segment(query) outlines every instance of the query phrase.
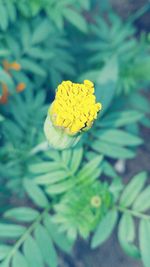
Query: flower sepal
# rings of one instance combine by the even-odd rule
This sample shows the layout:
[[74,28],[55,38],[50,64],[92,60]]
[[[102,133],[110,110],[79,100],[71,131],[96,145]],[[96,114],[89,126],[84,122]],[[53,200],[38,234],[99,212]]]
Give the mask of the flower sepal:
[[50,146],[56,149],[61,150],[70,148],[75,146],[79,141],[81,139],[82,133],[79,133],[75,135],[70,135],[65,132],[62,128],[54,126],[49,115],[50,114],[48,114],[44,124],[44,132],[48,142]]

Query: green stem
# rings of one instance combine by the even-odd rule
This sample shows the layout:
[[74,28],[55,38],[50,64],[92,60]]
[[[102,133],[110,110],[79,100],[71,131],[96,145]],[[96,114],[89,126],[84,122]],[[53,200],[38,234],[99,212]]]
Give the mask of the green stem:
[[52,206],[48,206],[36,219],[24,233],[19,240],[18,240],[13,248],[8,255],[6,260],[8,260],[8,262],[11,258],[19,248],[26,239],[28,236],[29,235],[31,234],[34,229],[41,221],[49,211],[51,207]]
[[150,220],[150,216],[136,211],[134,210],[129,209],[124,207],[119,206],[115,206],[116,209],[123,213],[127,213],[132,215],[138,218],[143,219]]

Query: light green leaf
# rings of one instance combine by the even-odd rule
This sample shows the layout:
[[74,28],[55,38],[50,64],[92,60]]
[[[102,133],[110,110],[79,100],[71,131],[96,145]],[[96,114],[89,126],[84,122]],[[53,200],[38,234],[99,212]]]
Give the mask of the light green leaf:
[[57,225],[53,223],[51,217],[48,215],[44,220],[44,224],[46,227],[49,233],[53,240],[59,248],[65,252],[70,252],[72,248],[72,244],[71,240],[68,240],[67,236],[63,233],[59,232],[58,227]]
[[31,208],[25,207],[17,207],[19,208],[14,208],[9,210],[4,213],[4,217],[14,219],[21,222],[31,222],[35,220],[39,214],[39,212]]
[[0,223],[0,237],[5,238],[17,238],[19,237],[25,232],[26,228],[22,226],[15,224],[8,224]]
[[149,185],[146,189],[139,194],[133,205],[133,209],[139,212],[144,212],[149,209],[150,209],[150,187]]
[[49,172],[56,171],[58,170],[60,166],[59,167],[59,163],[55,162],[39,162],[41,163],[37,163],[29,165],[29,171],[34,174],[48,173]]
[[70,161],[71,161],[72,151],[69,149],[64,149],[66,150],[62,151],[62,160],[65,165],[65,166],[69,165]]
[[39,247],[44,261],[48,266],[53,267],[57,267],[58,265],[58,261],[56,251],[48,232],[42,225],[38,225],[36,228],[34,233],[36,241]]
[[143,113],[133,110],[129,110],[131,111],[115,112],[111,113],[111,114],[104,117],[100,120],[99,125],[103,127],[121,127],[129,124],[132,123],[136,122],[142,119],[143,115]]
[[139,228],[139,240],[141,253],[142,259],[143,262],[145,267],[149,267],[150,265],[150,250],[149,252],[150,244],[150,221],[148,220],[141,220]]
[[77,171],[81,163],[83,156],[83,148],[77,148],[79,147],[75,148],[74,147],[73,152],[70,164],[71,172],[74,173]]
[[95,248],[100,245],[106,240],[107,240],[110,235],[112,232],[114,228],[117,221],[118,214],[116,210],[110,210],[106,215],[100,222],[96,230],[92,239],[91,247],[94,248]]
[[119,222],[118,238],[121,245],[124,251],[130,256],[135,258],[139,258],[140,257],[140,253],[137,247],[133,244],[131,243],[134,241],[135,235],[135,230],[133,218],[130,214],[124,214],[121,219],[120,224]]
[[94,150],[102,154],[103,155],[105,155],[109,157],[115,158],[119,159],[118,158],[122,159],[125,158],[133,158],[135,155],[136,154],[132,151],[128,149],[114,144],[110,142],[98,141],[96,141],[92,143],[91,146]]
[[106,175],[115,178],[113,177],[117,177],[117,174],[114,168],[109,162],[105,160],[104,162],[103,160],[102,167],[103,171]]
[[88,177],[92,176],[92,174],[96,171],[103,159],[103,156],[98,156],[96,157],[92,160],[88,162],[88,163],[84,165],[82,169],[79,171],[77,176],[78,176],[80,180],[85,179]]
[[37,244],[34,239],[30,236],[25,240],[23,247],[23,251],[29,267],[44,267],[43,258],[42,260],[41,252]]
[[9,252],[10,252],[11,248],[11,246],[0,244],[0,261],[5,259]]
[[146,172],[141,172],[132,178],[131,180],[125,188],[121,197],[120,202],[121,206],[125,207],[129,207],[134,201],[142,189],[144,185],[147,178],[147,176]]
[[50,184],[54,184],[55,183],[63,180],[69,176],[67,172],[67,171],[62,170],[61,172],[61,170],[59,171],[51,172],[47,174],[39,176],[38,176],[34,179],[35,183],[42,185]]
[[58,194],[62,193],[71,189],[77,182],[77,179],[76,181],[75,176],[73,179],[69,179],[68,181],[68,179],[64,181],[57,183],[53,185],[47,186],[46,188],[46,192],[51,195]]
[[28,264],[25,258],[22,253],[21,254],[18,250],[13,257],[12,263],[12,267],[28,267]]
[[106,129],[104,130],[98,130],[93,134],[95,135],[100,139],[104,141],[114,143],[118,145],[124,146],[128,145],[129,146],[134,146],[142,144],[143,140],[140,138],[132,134],[126,132],[122,130],[110,129]]
[[45,207],[49,205],[47,204],[49,204],[47,199],[44,193],[41,188],[37,186],[34,182],[34,181],[28,179],[24,179],[24,186],[26,191],[29,196],[37,206],[44,208]]

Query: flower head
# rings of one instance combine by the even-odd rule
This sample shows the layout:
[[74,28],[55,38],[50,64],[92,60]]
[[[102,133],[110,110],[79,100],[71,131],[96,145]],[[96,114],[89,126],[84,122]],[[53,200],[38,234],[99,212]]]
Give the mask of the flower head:
[[70,82],[72,81],[64,81],[58,86],[55,99],[51,106],[49,110],[49,114],[51,118],[53,123],[56,127],[60,127],[64,129],[68,134],[73,135],[77,134],[77,133],[87,129],[91,127],[94,121],[97,117],[97,114],[102,107],[100,103],[96,103],[96,98],[94,94],[94,85],[90,80],[85,80],[83,84],[75,83]]
[[57,87],[55,99],[52,103],[48,111],[48,114],[44,126],[44,131],[48,141],[54,148],[61,149],[67,148],[75,145],[79,140],[81,136],[81,133],[89,129],[92,125],[94,121],[97,117],[98,112],[101,110],[102,106],[100,103],[96,103],[96,98],[94,94],[94,85],[90,80],[85,80],[83,84],[75,83],[70,82],[72,81],[64,81]]

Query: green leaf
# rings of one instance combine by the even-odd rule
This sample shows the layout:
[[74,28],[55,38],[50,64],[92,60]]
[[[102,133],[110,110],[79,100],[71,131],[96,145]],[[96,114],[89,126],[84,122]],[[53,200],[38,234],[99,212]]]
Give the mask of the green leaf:
[[148,186],[144,191],[139,194],[133,205],[133,209],[139,212],[144,212],[149,209],[150,209],[150,186]]
[[51,195],[58,194],[62,193],[71,189],[77,182],[75,179],[75,178],[73,179],[69,179],[68,181],[68,179],[64,181],[57,183],[53,185],[51,185],[47,187],[46,188],[46,192]]
[[26,191],[29,196],[37,206],[44,208],[48,206],[48,204],[49,204],[47,199],[40,187],[37,186],[34,182],[34,181],[28,179],[24,179],[24,186]]
[[134,241],[135,235],[135,230],[133,218],[130,214],[124,214],[121,219],[119,225],[118,238],[121,245],[121,246],[126,253],[130,256],[136,258],[140,258],[140,253],[137,247],[133,244],[131,243]]
[[94,248],[95,248],[100,245],[106,240],[108,239],[114,228],[117,221],[118,215],[117,211],[115,210],[110,210],[106,215],[100,222],[96,230],[92,239],[91,247]]
[[44,224],[46,227],[49,233],[53,240],[59,248],[65,252],[70,252],[72,248],[72,242],[69,240],[68,240],[67,236],[63,233],[59,232],[58,227],[57,225],[53,223],[51,217],[48,215],[44,220]]
[[12,263],[12,267],[28,267],[28,264],[25,258],[22,253],[21,254],[18,250],[13,257]]
[[83,166],[83,168],[79,171],[77,176],[78,176],[80,180],[85,179],[88,177],[92,176],[92,174],[96,171],[103,159],[103,156],[98,156],[96,157],[92,160]]
[[31,222],[35,220],[39,214],[39,212],[31,208],[23,207],[17,207],[19,208],[14,208],[9,210],[4,213],[4,217],[14,219],[21,222]]
[[11,250],[11,246],[0,244],[0,261],[5,259],[8,254]]
[[5,6],[5,2],[4,4],[3,0],[1,0],[0,3],[0,8],[1,14],[0,25],[2,29],[2,30],[6,30],[8,26],[8,17],[7,10]]
[[33,33],[32,38],[31,40],[32,44],[37,44],[42,42],[46,40],[48,37],[50,33],[50,24],[48,20],[46,18],[45,20],[41,20],[43,21],[39,24],[38,25]]
[[1,267],[10,267],[10,261],[11,260],[7,259],[5,260],[1,263]]
[[132,178],[131,180],[125,188],[121,197],[120,202],[121,206],[125,207],[129,207],[134,201],[142,189],[146,181],[147,177],[147,176],[146,172],[141,172]]
[[0,122],[4,120],[4,118],[0,113]]
[[36,61],[36,63],[30,59],[25,58],[21,58],[23,59],[20,59],[20,63],[22,67],[22,69],[28,71],[26,72],[31,72],[37,75],[39,75],[43,77],[47,76],[46,75],[46,74],[45,70],[41,67],[39,65]]
[[112,57],[108,62],[108,63],[104,65],[104,66],[100,72],[98,77],[96,81],[98,84],[102,85],[107,83],[108,81],[117,82],[118,76],[118,61],[116,57]]
[[0,223],[0,237],[3,238],[17,238],[19,237],[25,232],[26,228],[22,226],[20,226],[16,224],[8,224]]
[[62,151],[62,160],[65,165],[66,166],[70,163],[72,154],[72,151],[69,149],[64,149],[66,150]]
[[109,81],[108,81],[104,84],[100,84],[96,83],[95,86],[96,90],[95,92],[97,101],[100,101],[102,104],[101,116],[103,116],[103,115],[109,107],[110,106],[115,94],[116,89],[115,82]]
[[133,110],[129,110],[131,111],[115,112],[111,113],[111,114],[104,117],[100,120],[99,125],[103,127],[121,127],[129,124],[132,123],[139,121],[143,117],[143,113]]
[[149,113],[149,102],[147,98],[142,95],[136,92],[136,93],[130,95],[129,100],[130,104],[131,102],[132,107],[136,108],[135,109],[143,111],[145,113]]
[[0,52],[0,57],[8,57],[10,55],[10,51],[7,49],[2,49],[1,47]]
[[37,163],[29,165],[29,171],[34,174],[48,173],[49,172],[56,171],[58,170],[60,166],[59,163],[55,162],[40,162],[42,163]]
[[37,47],[33,47],[29,49],[27,53],[28,53],[28,55],[34,59],[48,60],[52,59],[55,55],[53,51],[49,51],[47,48],[47,50],[44,48]]
[[28,237],[25,241],[23,247],[23,251],[29,267],[44,267],[43,258],[42,260],[41,252],[37,244],[34,239],[30,236],[28,236]]
[[58,265],[58,261],[56,251],[54,247],[51,239],[47,230],[42,225],[38,225],[36,228],[34,233],[36,241],[40,249],[43,259],[48,266],[53,267],[57,267]]
[[133,158],[135,155],[136,154],[132,151],[128,149],[114,144],[110,142],[99,141],[95,141],[95,143],[94,141],[92,145],[91,143],[91,147],[96,151],[102,154],[103,155],[105,155],[109,157],[115,158],[119,159],[118,158],[122,159],[127,158]]
[[7,7],[8,16],[12,22],[15,22],[16,18],[16,8],[14,4],[15,3],[13,3],[10,1],[6,1],[6,3],[5,3]]
[[141,253],[142,259],[143,262],[145,267],[149,267],[150,265],[150,255],[149,251],[150,245],[150,221],[148,220],[141,220],[139,230],[139,240]]
[[67,20],[81,31],[85,33],[87,33],[88,30],[86,21],[85,20],[83,16],[78,13],[74,10],[70,8],[64,8],[62,11],[63,14],[66,19]]
[[55,183],[63,180],[69,176],[67,172],[68,171],[61,170],[63,171],[59,170],[61,171],[51,172],[49,173],[44,175],[38,176],[34,179],[35,183],[42,185],[50,184],[54,184]]
[[123,146],[134,146],[142,144],[143,140],[140,138],[132,134],[126,132],[122,130],[110,129],[106,129],[104,130],[98,130],[93,134],[95,135],[100,139],[106,142],[111,142],[111,143]]
[[73,149],[73,152],[70,164],[71,172],[74,173],[77,171],[81,163],[83,156],[83,148],[77,148]]
[[114,178],[117,177],[117,174],[114,168],[109,162],[105,160],[102,164],[103,171],[106,175]]

